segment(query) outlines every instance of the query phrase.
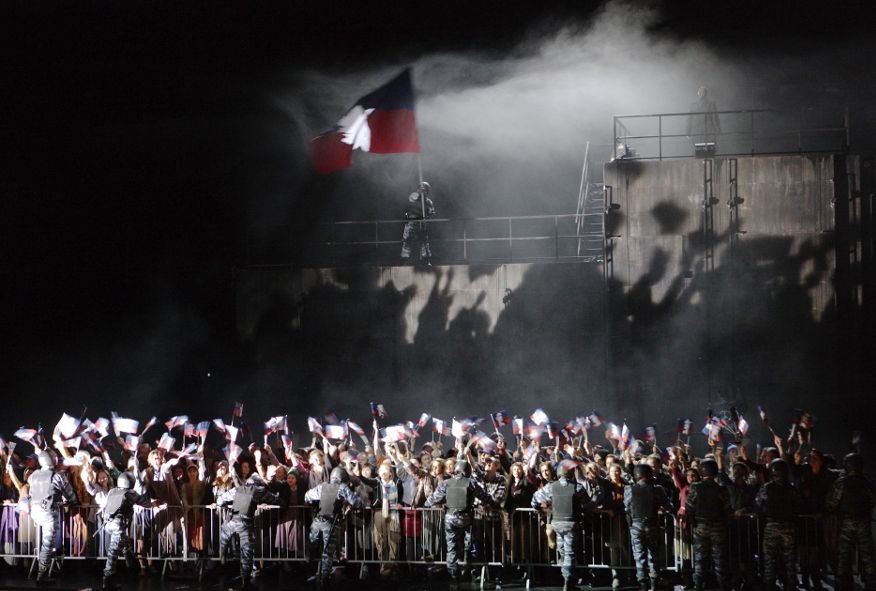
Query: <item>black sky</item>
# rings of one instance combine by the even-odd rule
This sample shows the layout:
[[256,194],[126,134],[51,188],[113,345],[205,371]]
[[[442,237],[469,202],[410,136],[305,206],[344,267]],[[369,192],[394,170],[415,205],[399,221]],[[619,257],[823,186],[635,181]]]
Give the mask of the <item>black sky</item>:
[[[600,4],[577,1],[551,3],[463,2],[396,3],[314,2],[241,3],[221,7],[205,2],[21,2],[17,8],[4,7],[0,25],[3,68],[0,179],[3,201],[0,392],[23,400],[15,415],[37,420],[44,396],[53,401],[131,393],[132,384],[146,382],[172,399],[184,396],[204,405],[213,394],[205,372],[231,377],[244,364],[235,341],[231,267],[244,258],[251,211],[266,206],[250,189],[253,179],[268,176],[278,186],[302,167],[263,145],[248,130],[273,125],[277,118],[264,100],[283,71],[308,70],[344,74],[379,63],[410,61],[434,51],[475,52],[500,57],[514,52],[525,37],[569,23],[586,23]],[[869,37],[867,2],[682,1],[646,4],[661,10],[653,33],[669,38],[702,41],[724,52],[785,54]],[[296,204],[292,227],[305,227],[324,213],[319,203],[294,194],[271,196]],[[153,375],[152,364],[169,368],[162,376]],[[843,76],[854,85],[855,68]],[[318,193],[321,180],[306,186]]]

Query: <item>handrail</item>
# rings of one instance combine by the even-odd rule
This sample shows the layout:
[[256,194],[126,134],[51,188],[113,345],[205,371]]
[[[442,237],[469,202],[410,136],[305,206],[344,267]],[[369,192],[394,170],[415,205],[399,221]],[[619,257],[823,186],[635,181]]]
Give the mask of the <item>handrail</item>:
[[[434,218],[415,221],[428,225],[433,254],[433,264],[506,263],[510,262],[561,261],[600,262],[603,257],[601,247],[596,249],[595,244],[603,239],[601,230],[578,228],[584,221],[600,219],[604,215],[602,211],[593,213],[478,217],[470,218]],[[314,232],[306,242],[295,249],[295,256],[293,261],[266,261],[250,251],[249,268],[266,263],[303,265],[315,267],[341,267],[346,259],[357,265],[368,264],[391,266],[399,263],[400,257],[393,247],[402,245],[402,228],[410,221],[401,219],[379,219],[375,220],[346,220],[325,222],[316,226]],[[517,247],[525,244],[531,245],[523,248]]]
[[585,210],[586,196],[589,189],[589,178],[590,174],[589,167],[589,156],[590,144],[589,140],[586,144],[581,176],[576,213],[578,214],[577,224],[577,228],[576,232],[579,238],[578,243],[577,253],[580,257],[581,243],[581,232],[583,225],[583,215]]
[[[709,145],[709,156],[833,152],[844,152],[848,150],[849,122],[847,114],[834,110],[805,108],[800,110],[752,109],[680,112],[617,115],[613,117],[614,159],[658,159],[692,157],[696,140]],[[648,120],[653,120],[658,133],[633,133],[624,122]],[[665,132],[667,121],[674,119],[683,118],[687,124],[686,134],[675,131]],[[825,115],[830,119],[842,122],[837,125],[812,120],[815,114]],[[723,130],[720,121],[735,123],[735,129]],[[646,144],[645,140],[656,141],[656,146]],[[773,115],[764,121],[762,115]],[[703,128],[692,129],[694,124]],[[684,138],[691,143],[680,142]]]

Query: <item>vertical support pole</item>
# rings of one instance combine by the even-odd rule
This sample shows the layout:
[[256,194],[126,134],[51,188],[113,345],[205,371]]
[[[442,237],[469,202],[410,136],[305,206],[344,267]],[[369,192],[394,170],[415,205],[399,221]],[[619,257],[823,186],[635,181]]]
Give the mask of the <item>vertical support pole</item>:
[[749,120],[750,129],[749,130],[751,155],[754,155],[756,150],[754,121],[755,115],[754,111],[750,111],[749,114],[750,115]]
[[659,159],[662,160],[662,115],[658,114],[658,151]]
[[613,119],[613,137],[614,139],[612,148],[613,154],[613,159],[616,160],[618,156],[617,150],[618,138],[618,119],[616,115]]

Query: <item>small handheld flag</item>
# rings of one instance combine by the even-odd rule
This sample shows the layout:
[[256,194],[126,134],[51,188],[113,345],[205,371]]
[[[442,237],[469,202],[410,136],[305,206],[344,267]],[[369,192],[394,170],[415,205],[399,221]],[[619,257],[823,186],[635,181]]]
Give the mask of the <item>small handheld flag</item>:
[[596,428],[602,426],[605,422],[604,418],[598,411],[594,410],[589,417],[592,427]]
[[308,426],[308,430],[312,433],[322,433],[322,427],[320,423],[313,417],[308,417],[307,422]]
[[515,436],[522,436],[524,427],[524,419],[520,417],[515,416],[512,422],[512,431]]
[[158,423],[158,421],[157,417],[153,416],[147,423],[145,427],[143,429],[140,436],[144,435],[147,431]]
[[338,425],[330,424],[325,426],[325,435],[328,439],[341,440],[345,439],[347,436],[347,432],[344,426]]
[[[178,416],[174,416],[169,419],[164,423],[169,432],[175,428],[180,426],[184,426],[188,421],[188,416],[184,415],[180,415]],[[98,423],[101,421],[99,419]]]
[[139,422],[133,419],[127,418],[116,417],[112,419],[114,429],[117,433],[136,434],[139,429]]
[[79,428],[80,424],[80,421],[64,412],[61,419],[57,424],[56,428],[65,438],[69,438],[73,437]]
[[163,433],[160,439],[158,444],[158,448],[162,449],[168,452],[173,449],[176,439],[167,433]]
[[134,453],[136,453],[139,446],[139,442],[140,438],[134,435],[127,435],[125,439],[124,448],[127,451]]
[[370,404],[372,417],[375,419],[382,419],[386,417],[387,413],[383,404],[378,404],[371,402]]
[[547,414],[543,410],[539,408],[534,411],[530,418],[535,424],[543,426],[549,422],[549,418]]

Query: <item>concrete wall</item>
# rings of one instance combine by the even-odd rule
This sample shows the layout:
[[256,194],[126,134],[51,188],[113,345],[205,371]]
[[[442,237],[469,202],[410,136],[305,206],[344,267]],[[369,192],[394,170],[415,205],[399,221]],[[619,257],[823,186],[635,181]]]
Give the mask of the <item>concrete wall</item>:
[[[632,425],[659,423],[665,441],[681,412],[699,420],[708,408],[740,407],[756,418],[755,405],[787,409],[789,399],[826,419],[838,410],[824,398],[836,390],[837,360],[833,282],[835,266],[833,231],[834,166],[832,155],[738,158],[739,225],[730,219],[730,160],[713,161],[714,233],[703,232],[703,164],[701,160],[621,161],[607,164],[604,177],[621,209],[609,215],[608,226],[621,238],[614,240],[608,265],[571,263],[436,267],[425,271],[404,267],[367,267],[324,269],[265,268],[240,271],[236,279],[240,341],[252,353],[253,373],[250,396],[274,396],[291,389],[300,394],[301,412],[319,413],[329,409],[352,416],[367,399],[382,400],[409,418],[424,410],[464,416],[508,408],[521,414],[539,406],[563,418],[596,408],[617,420],[627,418]],[[513,290],[510,306],[502,302],[506,288]],[[711,241],[714,259],[707,258]]]
[[[758,257],[754,264],[787,281],[807,281],[816,271],[810,264],[799,266],[795,259],[811,250],[828,251],[832,248],[834,217],[833,155],[827,154],[794,156],[761,156],[736,158],[737,194],[745,200],[739,207],[739,227],[731,227],[730,209],[727,205],[731,192],[731,159],[715,158],[712,170],[712,192],[718,202],[713,208],[714,266],[724,265],[733,257]],[[681,273],[706,269],[704,250],[704,161],[696,159],[614,161],[605,166],[605,184],[612,186],[614,201],[622,205],[614,223],[621,238],[615,241],[613,275],[628,290],[649,271],[656,249],[665,253],[667,270],[653,286],[654,297],[661,298]],[[820,317],[831,311],[833,304],[832,276],[834,265],[833,257],[826,257],[823,262],[828,268],[817,270],[818,281],[808,287],[814,317]]]

